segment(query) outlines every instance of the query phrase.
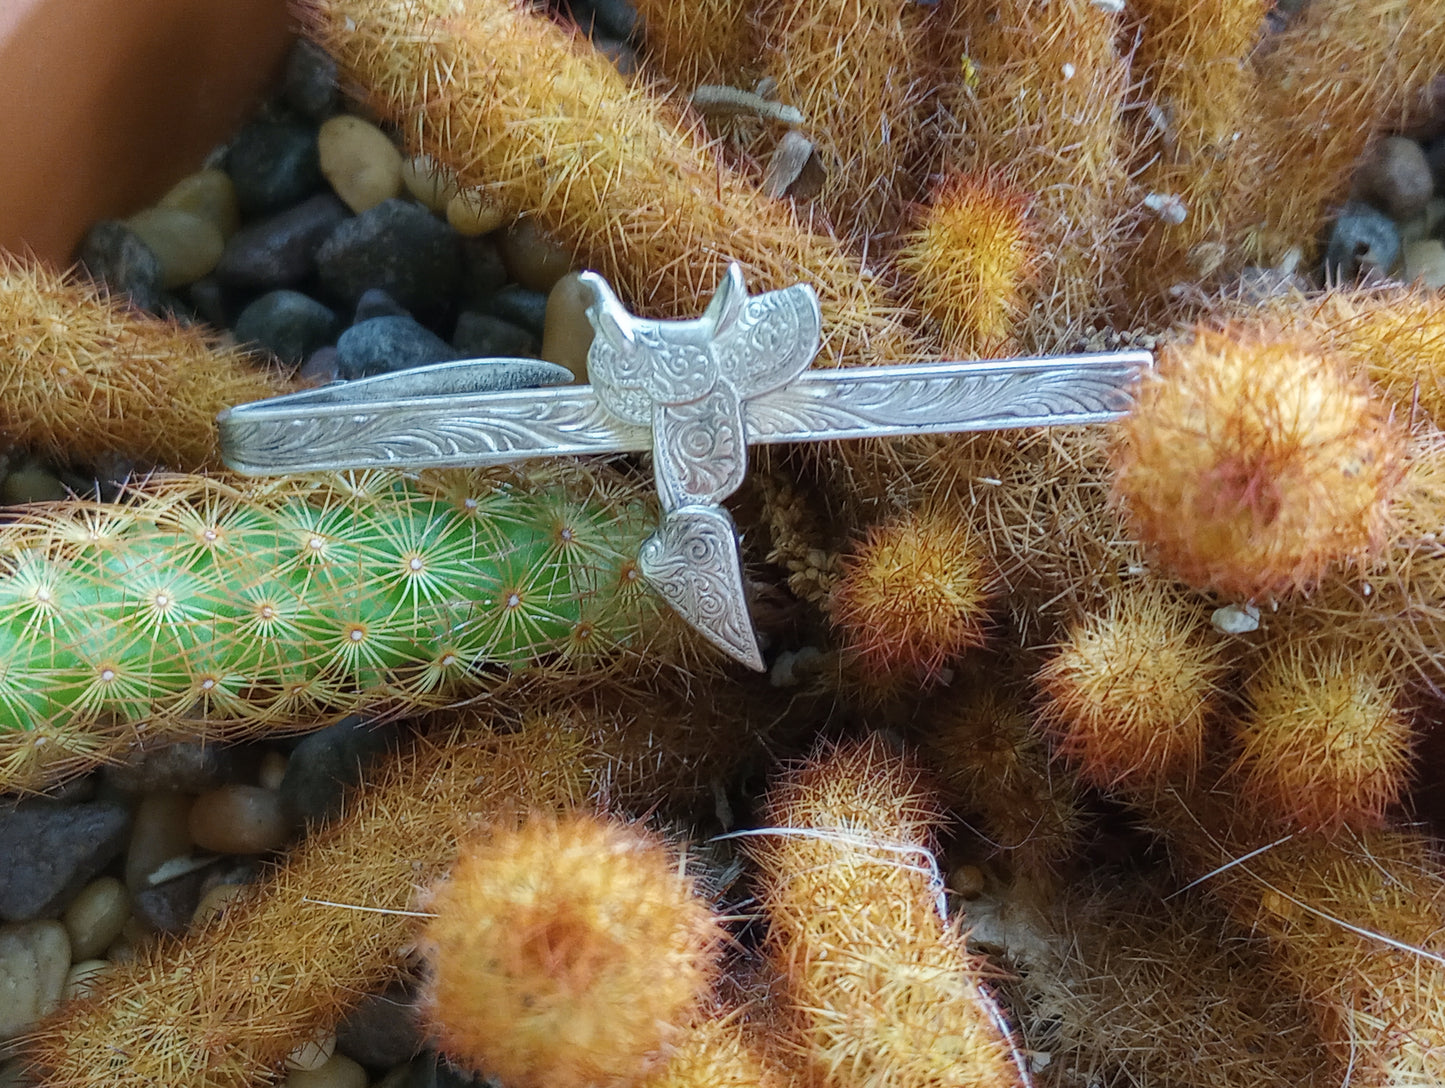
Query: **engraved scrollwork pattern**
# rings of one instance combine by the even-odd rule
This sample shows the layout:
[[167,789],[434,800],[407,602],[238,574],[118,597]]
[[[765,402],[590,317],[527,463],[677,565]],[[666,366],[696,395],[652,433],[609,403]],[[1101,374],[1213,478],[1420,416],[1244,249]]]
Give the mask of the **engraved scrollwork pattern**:
[[254,471],[276,466],[290,472],[315,468],[388,466],[427,467],[502,463],[529,456],[593,452],[599,449],[646,450],[653,444],[650,429],[624,423],[603,408],[587,387],[564,387],[489,397],[484,404],[470,404],[462,397],[444,410],[415,407],[403,414],[394,410],[368,411],[364,405],[345,413],[329,412],[277,420],[235,414],[222,423],[222,446],[245,452],[245,468]]
[[735,527],[724,509],[707,506],[691,506],[668,512],[658,530],[643,544],[638,557],[643,576],[681,616],[725,652],[757,669],[763,665],[747,608]]
[[780,388],[804,370],[817,353],[821,332],[821,317],[815,293],[803,284],[768,292],[748,299],[741,318],[726,338],[720,339],[714,350],[718,355],[720,372],[735,385],[742,396],[752,397]]
[[749,442],[781,442],[802,440],[825,433],[831,438],[873,437],[918,432],[991,429],[1040,423],[1091,423],[1111,419],[1129,406],[1127,387],[1139,370],[1136,364],[1081,371],[1029,371],[937,376],[898,375],[893,381],[874,371],[854,379],[832,380],[830,374],[808,375],[790,387],[746,404]]
[[717,502],[740,487],[746,470],[746,437],[738,400],[727,386],[721,386],[697,403],[667,407],[660,410],[654,427],[655,461],[659,488],[665,509],[700,502]]

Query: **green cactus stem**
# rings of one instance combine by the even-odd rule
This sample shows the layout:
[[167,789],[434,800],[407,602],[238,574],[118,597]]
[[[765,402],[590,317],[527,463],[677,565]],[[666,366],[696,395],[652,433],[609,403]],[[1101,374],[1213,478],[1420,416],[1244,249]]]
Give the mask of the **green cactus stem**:
[[0,529],[0,790],[26,788],[105,759],[147,736],[234,738],[276,728],[313,727],[359,709],[404,712],[453,703],[515,669],[601,670],[658,628],[662,606],[641,582],[635,553],[656,524],[656,510],[615,478],[572,466],[540,473],[468,473],[413,478],[379,472],[256,481],[196,476],[153,477],[119,505],[71,502],[32,507]]

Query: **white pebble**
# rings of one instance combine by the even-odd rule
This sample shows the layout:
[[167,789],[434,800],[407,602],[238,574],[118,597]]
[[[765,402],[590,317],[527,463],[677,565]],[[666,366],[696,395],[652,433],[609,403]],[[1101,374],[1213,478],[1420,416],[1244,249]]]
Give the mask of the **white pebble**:
[[1226,634],[1240,634],[1253,632],[1258,629],[1260,613],[1258,607],[1253,604],[1232,604],[1214,610],[1211,616],[1211,624],[1216,630]]
[[0,1041],[11,1039],[54,1008],[61,999],[71,962],[69,939],[64,927],[59,921],[47,920],[0,927]]
[[320,1039],[308,1041],[300,1044],[288,1054],[285,1060],[287,1068],[294,1071],[305,1071],[309,1072],[318,1070],[330,1060],[335,1052],[336,1034],[332,1031]]
[[283,1083],[283,1088],[366,1088],[368,1079],[365,1069],[353,1060],[340,1054],[335,1054],[316,1070],[292,1070]]
[[69,936],[73,957],[79,960],[88,960],[102,952],[119,934],[130,914],[130,897],[123,883],[113,876],[103,876],[93,881],[80,892],[64,912],[63,921]]
[[374,125],[356,116],[342,115],[330,119],[322,124],[318,133],[318,151],[321,171],[336,193],[354,212],[361,213],[401,193],[403,157],[387,135]]

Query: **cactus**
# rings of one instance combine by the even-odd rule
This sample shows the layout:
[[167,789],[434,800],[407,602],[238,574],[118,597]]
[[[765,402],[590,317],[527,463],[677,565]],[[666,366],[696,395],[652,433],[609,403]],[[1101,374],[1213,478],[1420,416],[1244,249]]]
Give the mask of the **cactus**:
[[487,684],[487,666],[582,665],[636,641],[660,608],[640,580],[635,556],[655,517],[649,506],[619,491],[609,496],[596,474],[578,470],[529,478],[477,473],[424,482],[383,473],[239,483],[189,476],[153,478],[121,505],[66,503],[32,509],[0,530],[0,787],[35,786],[43,775],[74,768],[139,735],[173,732],[190,737],[234,737],[277,726],[313,725],[359,708],[417,709],[444,704]]
[[627,1085],[660,1066],[709,991],[722,930],[664,842],[642,827],[580,813],[564,817],[534,816],[515,826],[492,826],[467,845],[428,905],[434,914],[422,938],[430,972],[422,997],[423,1014],[444,1053],[455,1062],[522,1088]]

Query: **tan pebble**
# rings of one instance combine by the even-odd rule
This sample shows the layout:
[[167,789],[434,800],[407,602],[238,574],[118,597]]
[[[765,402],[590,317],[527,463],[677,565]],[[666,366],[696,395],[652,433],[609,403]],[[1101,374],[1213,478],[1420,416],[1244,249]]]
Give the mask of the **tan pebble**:
[[574,267],[573,255],[553,238],[544,232],[534,219],[524,218],[517,221],[500,236],[499,251],[508,274],[517,282],[528,289],[547,292]]
[[292,1070],[284,1082],[284,1088],[366,1088],[368,1079],[365,1069],[355,1061],[341,1054],[333,1054],[325,1063],[313,1070]]
[[1403,277],[1406,282],[1418,282],[1428,288],[1437,289],[1445,286],[1445,244],[1438,239],[1426,238],[1409,244],[1405,247],[1403,255]]
[[59,921],[47,920],[12,925],[0,926],[0,1042],[13,1038],[36,1020],[53,1009],[60,1001],[71,962],[69,939],[64,927]]
[[224,238],[229,238],[239,228],[240,218],[234,185],[230,177],[223,169],[211,168],[187,176],[173,186],[157,203],[157,207],[173,208],[191,213],[213,224]]
[[193,801],[189,795],[166,792],[145,794],[136,808],[125,865],[124,882],[132,894],[149,886],[147,878],[163,864],[171,859],[189,854],[194,844],[188,828],[188,816]]
[[84,887],[65,911],[62,919],[69,935],[73,957],[79,960],[88,960],[98,955],[117,937],[130,915],[130,897],[124,884],[113,876],[102,876]]
[[565,367],[572,371],[579,383],[588,381],[587,356],[593,337],[593,329],[585,311],[594,301],[592,291],[582,281],[579,273],[571,272],[557,281],[548,294],[540,354],[542,359]]
[[273,790],[279,789],[289,762],[285,754],[275,750],[267,750],[261,757],[257,778],[258,784],[263,788]]
[[402,174],[403,157],[388,136],[373,124],[355,116],[341,115],[328,120],[321,125],[318,134],[318,151],[321,171],[336,193],[354,212],[361,213],[401,193],[403,187]]
[[438,164],[428,155],[418,155],[409,159],[403,164],[401,176],[407,191],[416,199],[434,212],[444,214],[451,199],[458,191],[458,184],[452,172]]
[[219,853],[232,854],[262,853],[279,849],[290,838],[291,824],[286,817],[280,795],[275,791],[247,785],[227,785],[198,796],[190,813],[189,830],[197,845]]
[[215,224],[191,212],[175,208],[154,207],[140,212],[126,221],[126,225],[153,250],[161,265],[163,287],[172,288],[191,283],[212,271],[220,259],[224,246],[224,238]]
[[982,894],[986,885],[985,873],[977,866],[965,864],[957,867],[950,872],[948,882],[950,889],[965,899],[976,899]]
[[82,960],[72,965],[67,974],[62,996],[67,1000],[86,995],[92,990],[97,980],[113,967],[108,960],[96,958]]
[[512,217],[502,203],[482,190],[471,189],[457,192],[446,205],[446,216],[450,225],[463,236],[470,237],[488,233],[504,226]]
[[206,892],[193,912],[191,923],[192,928],[201,926],[224,911],[225,906],[245,892],[248,885],[232,883],[217,884]]

